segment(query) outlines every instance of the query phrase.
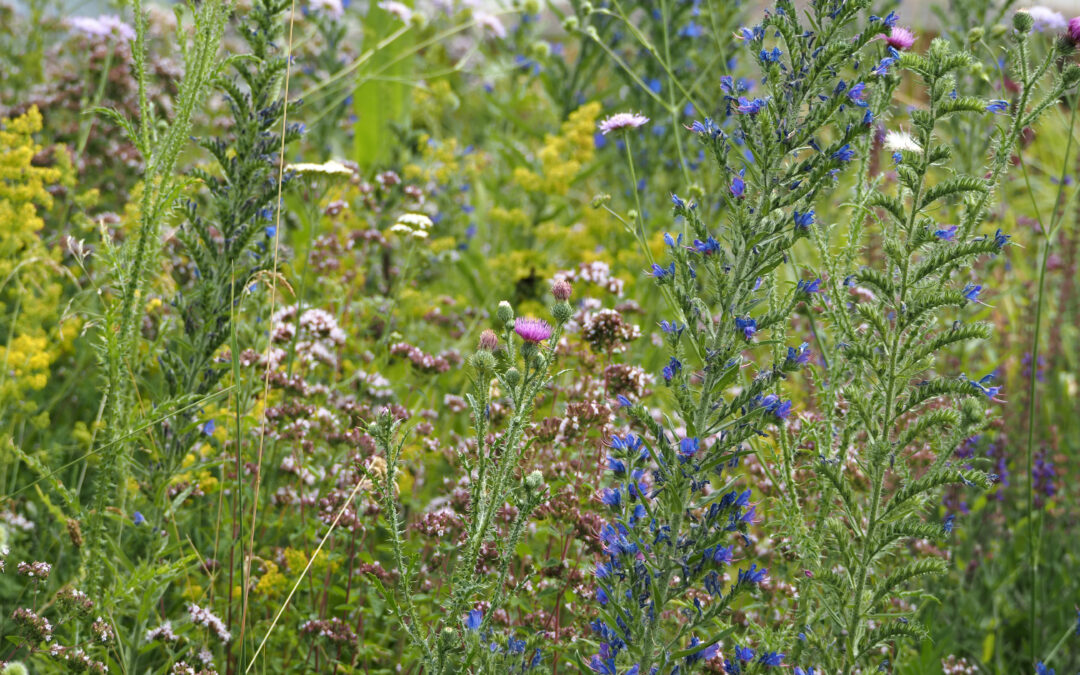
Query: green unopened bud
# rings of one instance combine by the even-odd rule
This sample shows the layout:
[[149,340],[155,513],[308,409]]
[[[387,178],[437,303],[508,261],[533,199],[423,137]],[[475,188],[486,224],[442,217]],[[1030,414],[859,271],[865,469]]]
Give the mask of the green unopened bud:
[[1074,64],[1069,64],[1065,69],[1062,75],[1063,84],[1070,89],[1080,84],[1080,65]]
[[523,8],[526,13],[531,14],[538,14],[541,10],[541,4],[539,0],[526,0],[523,4]]
[[532,362],[533,366],[538,370],[543,370],[547,364],[547,360],[543,352],[538,351],[533,355]]
[[587,0],[586,2],[582,3],[581,8],[583,13],[587,15],[594,12],[594,7],[592,3]]
[[570,319],[573,314],[572,308],[568,302],[564,301],[560,301],[553,304],[551,308],[551,314],[552,316],[558,324],[563,324]]
[[482,350],[473,354],[472,359],[472,365],[478,372],[483,373],[489,372],[494,369],[496,363],[495,358],[491,352]]
[[992,38],[997,39],[1001,38],[1007,31],[1007,27],[1003,24],[995,24],[991,29],[990,34]]
[[594,208],[599,208],[605,205],[610,202],[612,198],[610,194],[603,193],[599,193],[592,198],[591,205]]
[[564,20],[562,24],[564,30],[569,33],[573,33],[576,32],[580,24],[577,16],[571,15]]
[[499,303],[496,313],[498,320],[504,324],[511,322],[514,318],[514,312],[510,304],[504,300]]
[[985,30],[982,26],[978,26],[969,30],[967,38],[969,43],[976,43],[981,41],[985,35]]
[[551,50],[550,44],[546,41],[540,40],[530,45],[530,51],[533,58],[539,60],[545,60],[550,56]]
[[628,220],[633,221],[637,221],[639,213],[636,209],[630,209],[627,213]]
[[540,471],[536,470],[528,475],[525,480],[525,485],[527,489],[530,492],[535,494],[543,489],[544,485],[543,476]]
[[1029,33],[1032,29],[1034,24],[1034,19],[1026,9],[1020,9],[1014,14],[1012,23],[1015,30],[1020,33],[1025,34]]
[[512,387],[516,387],[520,381],[521,375],[517,368],[512,367],[506,371],[504,377],[506,382]]
[[0,675],[28,675],[28,670],[25,665],[20,662],[11,662],[6,664],[5,664],[2,670],[0,670]]

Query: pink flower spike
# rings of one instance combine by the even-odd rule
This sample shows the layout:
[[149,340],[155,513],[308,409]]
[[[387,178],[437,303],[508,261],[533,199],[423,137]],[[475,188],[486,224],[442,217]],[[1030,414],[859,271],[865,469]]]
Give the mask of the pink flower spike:
[[615,131],[640,127],[649,121],[649,118],[637,113],[624,113],[615,113],[598,123],[598,127],[603,135],[607,135],[611,131]]
[[549,338],[552,333],[552,327],[545,321],[540,319],[519,317],[515,321],[515,331],[524,341],[532,343],[538,343]]
[[905,50],[911,48],[915,42],[916,38],[914,33],[909,29],[899,26],[893,26],[888,36],[883,34],[878,36],[879,39],[884,39],[890,47],[899,50]]

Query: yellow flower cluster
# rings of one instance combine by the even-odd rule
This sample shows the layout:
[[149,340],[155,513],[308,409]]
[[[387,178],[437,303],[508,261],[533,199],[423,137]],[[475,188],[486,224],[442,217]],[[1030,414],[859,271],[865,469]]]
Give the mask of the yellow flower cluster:
[[74,186],[74,174],[70,159],[62,147],[53,149],[54,167],[35,166],[32,160],[44,150],[33,138],[42,128],[42,117],[35,106],[20,117],[0,119],[0,335],[11,340],[0,347],[0,406],[22,401],[17,407],[28,413],[36,408],[34,402],[23,400],[26,394],[46,387],[50,366],[77,335],[79,326],[72,322],[62,327],[58,325],[61,308],[63,286],[59,281],[60,250],[47,250],[39,234],[45,224],[39,213],[39,208],[46,211],[53,207],[53,198],[48,188],[57,185]]
[[514,170],[514,180],[528,191],[564,196],[584,166],[592,160],[595,151],[594,140],[597,119],[601,111],[601,105],[597,102],[591,102],[575,110],[562,125],[558,135],[548,134],[537,156],[541,166],[539,172],[522,166]]
[[463,154],[456,138],[451,137],[440,141],[425,134],[418,139],[423,164],[408,163],[403,170],[403,177],[410,181],[420,180],[448,184],[463,176],[475,173],[474,156]]
[[265,561],[266,571],[259,580],[255,589],[256,593],[266,595],[272,597],[279,595],[285,589],[288,584],[288,580],[280,571],[277,564],[271,561]]

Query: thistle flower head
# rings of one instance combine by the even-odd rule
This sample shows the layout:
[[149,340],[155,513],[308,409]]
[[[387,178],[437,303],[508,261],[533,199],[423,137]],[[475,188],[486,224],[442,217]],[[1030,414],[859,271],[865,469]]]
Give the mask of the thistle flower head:
[[602,134],[606,135],[610,132],[641,127],[649,121],[649,118],[637,113],[631,113],[623,112],[611,115],[598,123],[598,127]]
[[514,329],[518,336],[525,341],[529,343],[539,343],[549,338],[552,333],[552,328],[546,321],[534,318],[518,317],[515,321]]
[[888,35],[882,34],[877,37],[883,40],[891,47],[897,50],[903,50],[910,49],[914,44],[916,38],[914,33],[907,28],[899,26],[893,26]]

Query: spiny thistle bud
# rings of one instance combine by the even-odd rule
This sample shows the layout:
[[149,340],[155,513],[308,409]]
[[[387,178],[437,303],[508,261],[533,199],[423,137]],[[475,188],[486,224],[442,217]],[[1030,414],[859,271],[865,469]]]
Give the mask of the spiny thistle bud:
[[495,359],[490,351],[480,350],[473,354],[471,361],[474,368],[478,371],[482,373],[488,372],[494,369],[495,365]]
[[541,472],[537,470],[535,470],[526,477],[525,482],[526,489],[533,494],[540,492],[544,486],[543,476]]
[[506,372],[504,377],[507,383],[512,387],[516,386],[519,382],[521,377],[520,373],[517,368],[509,368]]
[[20,662],[11,662],[4,665],[4,666],[0,671],[0,675],[28,675],[29,672],[24,664]]
[[478,343],[478,348],[483,351],[492,352],[496,350],[498,346],[498,338],[495,332],[490,329],[485,329],[481,334]]
[[572,309],[568,302],[561,301],[554,304],[551,309],[552,316],[556,321],[557,323],[562,324],[569,320],[573,313]]
[[505,300],[500,302],[497,308],[496,316],[501,323],[506,324],[511,322],[514,318],[514,312],[508,301]]
[[1029,33],[1032,29],[1035,21],[1028,11],[1024,9],[1020,9],[1013,15],[1013,26],[1016,31],[1023,34]]
[[1080,84],[1080,65],[1074,64],[1069,64],[1062,74],[1063,85],[1064,84],[1066,88],[1072,88]]
[[572,294],[572,286],[566,279],[557,279],[552,285],[551,291],[554,298],[560,301],[568,301]]

